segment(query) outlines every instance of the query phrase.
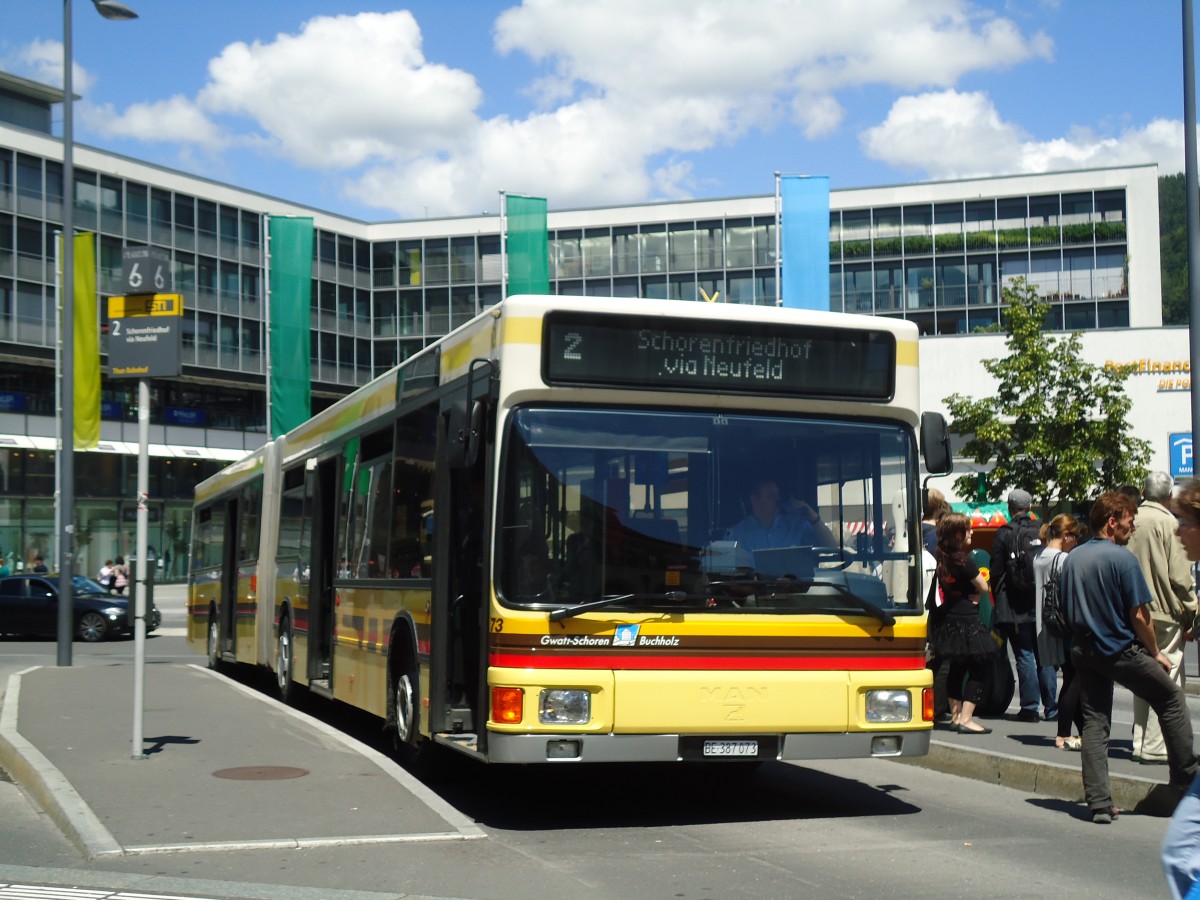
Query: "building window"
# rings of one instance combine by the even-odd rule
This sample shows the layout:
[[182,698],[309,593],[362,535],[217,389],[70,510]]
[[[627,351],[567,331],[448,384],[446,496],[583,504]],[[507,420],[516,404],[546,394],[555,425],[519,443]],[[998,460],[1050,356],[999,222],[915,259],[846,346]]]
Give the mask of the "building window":
[[592,278],[608,276],[612,274],[613,252],[613,244],[607,228],[585,230],[581,245],[585,275]]

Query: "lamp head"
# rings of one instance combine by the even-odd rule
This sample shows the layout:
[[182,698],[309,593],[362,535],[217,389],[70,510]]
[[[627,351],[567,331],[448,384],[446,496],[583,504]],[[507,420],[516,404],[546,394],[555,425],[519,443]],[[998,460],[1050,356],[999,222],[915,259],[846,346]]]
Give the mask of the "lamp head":
[[97,10],[104,18],[112,20],[130,20],[138,18],[138,14],[131,9],[115,0],[92,0]]

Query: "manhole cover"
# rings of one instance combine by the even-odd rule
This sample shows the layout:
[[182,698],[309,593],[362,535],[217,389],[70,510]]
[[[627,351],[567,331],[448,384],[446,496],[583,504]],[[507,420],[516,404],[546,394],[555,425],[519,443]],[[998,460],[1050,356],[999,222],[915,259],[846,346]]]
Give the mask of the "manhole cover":
[[305,776],[309,774],[308,770],[296,767],[280,766],[248,766],[230,768],[214,771],[213,776],[220,778],[234,780],[279,780],[296,778]]

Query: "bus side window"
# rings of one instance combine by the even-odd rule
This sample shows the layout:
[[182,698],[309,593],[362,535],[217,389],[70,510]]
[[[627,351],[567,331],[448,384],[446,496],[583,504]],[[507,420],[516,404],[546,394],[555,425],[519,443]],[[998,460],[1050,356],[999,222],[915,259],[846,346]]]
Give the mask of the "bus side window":
[[397,423],[394,454],[392,522],[387,556],[390,568],[389,577],[408,578],[426,578],[431,577],[433,505],[434,438],[436,423],[436,406],[428,405],[402,417]]

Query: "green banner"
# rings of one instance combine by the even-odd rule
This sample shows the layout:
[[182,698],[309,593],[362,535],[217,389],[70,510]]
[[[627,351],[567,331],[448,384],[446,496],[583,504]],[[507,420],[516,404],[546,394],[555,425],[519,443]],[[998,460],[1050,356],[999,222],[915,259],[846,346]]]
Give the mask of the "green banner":
[[313,252],[313,219],[301,217],[271,217],[269,225],[269,340],[270,370],[268,374],[270,411],[269,438],[273,439],[306,421],[311,416],[310,355],[310,314]]
[[548,231],[547,222],[547,201],[543,198],[505,195],[507,276],[506,296],[517,294],[536,294],[545,295],[550,293]]

